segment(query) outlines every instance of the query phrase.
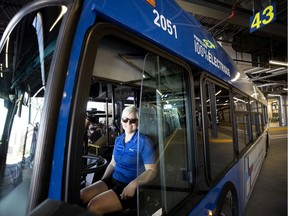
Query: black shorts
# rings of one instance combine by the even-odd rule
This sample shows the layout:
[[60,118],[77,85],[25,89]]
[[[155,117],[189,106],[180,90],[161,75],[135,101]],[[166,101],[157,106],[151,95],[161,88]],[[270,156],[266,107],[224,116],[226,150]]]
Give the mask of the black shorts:
[[123,200],[120,196],[121,195],[123,190],[127,185],[128,184],[119,181],[111,177],[111,178],[102,179],[102,181],[106,184],[108,188],[113,190],[115,192],[119,199],[121,203],[123,210],[129,210],[136,209],[137,207],[137,193],[131,198]]

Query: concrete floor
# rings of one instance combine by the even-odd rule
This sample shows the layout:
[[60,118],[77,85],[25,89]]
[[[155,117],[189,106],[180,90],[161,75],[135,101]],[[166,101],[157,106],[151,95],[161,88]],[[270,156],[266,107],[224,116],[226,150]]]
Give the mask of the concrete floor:
[[254,189],[249,200],[248,204],[246,209],[245,216],[287,216],[287,127],[274,127],[278,125],[271,125],[270,132],[270,145],[267,158],[265,160]]

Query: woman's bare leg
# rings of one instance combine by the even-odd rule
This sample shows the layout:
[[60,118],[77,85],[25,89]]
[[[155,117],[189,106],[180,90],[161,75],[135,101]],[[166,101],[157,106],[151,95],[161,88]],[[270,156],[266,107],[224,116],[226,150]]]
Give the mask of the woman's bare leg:
[[80,191],[80,197],[83,202],[83,204],[87,204],[92,198],[108,190],[108,188],[106,184],[102,181],[101,180],[96,182],[95,183],[88,186],[84,188]]
[[118,197],[114,191],[112,190],[108,190],[91,199],[87,206],[87,209],[90,211],[95,213],[99,215],[103,215],[103,214],[115,212],[120,211],[122,210],[122,206],[120,201]]

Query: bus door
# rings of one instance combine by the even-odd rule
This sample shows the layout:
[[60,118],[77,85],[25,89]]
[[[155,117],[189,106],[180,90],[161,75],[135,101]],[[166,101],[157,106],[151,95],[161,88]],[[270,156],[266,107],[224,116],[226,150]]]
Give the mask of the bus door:
[[[138,208],[134,210],[140,215],[165,214],[174,211],[181,202],[189,197],[195,184],[194,177],[195,170],[192,155],[193,145],[191,131],[192,125],[191,84],[187,70],[181,61],[177,62],[159,49],[111,24],[105,23],[99,23],[94,26],[88,34],[83,50],[81,64],[79,68],[79,75],[71,120],[71,129],[68,142],[70,146],[78,146],[83,144],[84,130],[79,128],[84,126],[87,111],[94,109],[96,119],[94,129],[102,132],[98,138],[89,137],[87,143],[89,155],[93,154],[108,161],[111,156],[115,137],[123,133],[121,126],[121,113],[124,107],[134,104],[139,110],[139,132],[147,136],[153,143],[156,156],[157,170],[157,175],[151,182],[138,188]],[[73,163],[67,163],[66,186],[65,196],[69,202],[77,202],[74,197],[80,197],[75,188],[75,184],[70,183],[72,179],[85,179],[84,185],[79,182],[80,188],[98,180],[103,176],[92,173],[93,177],[88,175],[76,176],[83,171]],[[100,118],[96,117],[98,115],[104,115]],[[109,105],[106,110],[106,101]],[[79,156],[74,161],[79,161]],[[186,213],[190,210],[185,209]]]
[[187,72],[183,67],[169,60],[158,55],[149,53],[144,58],[141,90],[140,115],[140,122],[139,131],[151,138],[155,146],[157,173],[155,179],[139,188],[139,215],[151,215],[155,214],[160,215],[169,213],[176,209],[178,204],[190,195],[193,179],[192,167],[193,162],[190,157],[192,145],[190,141],[192,137],[190,133],[191,117],[191,109],[189,101],[190,94],[187,87],[189,86]]

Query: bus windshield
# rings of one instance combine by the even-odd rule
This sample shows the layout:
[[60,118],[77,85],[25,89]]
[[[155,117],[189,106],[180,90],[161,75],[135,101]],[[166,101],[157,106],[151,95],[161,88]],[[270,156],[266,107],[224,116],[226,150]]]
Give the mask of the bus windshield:
[[[28,201],[29,186],[34,166],[34,158],[36,150],[37,136],[43,107],[45,98],[45,88],[49,75],[49,71],[61,23],[61,20],[55,23],[63,8],[60,6],[53,6],[40,9],[27,15],[17,24],[8,37],[0,55],[0,71],[1,75],[0,84],[0,110],[1,114],[0,133],[1,137],[0,148],[1,173],[0,184],[0,214],[15,215],[21,215],[25,213]],[[22,205],[18,205],[15,209],[15,204],[20,198]]]
[[[138,125],[139,133],[148,137],[153,142],[156,158],[157,174],[155,178],[139,188],[138,209],[140,215],[152,214],[159,211],[168,212],[175,207],[175,204],[187,197],[191,191],[192,173],[188,160],[190,154],[188,142],[191,138],[189,112],[190,106],[189,98],[190,92],[187,88],[189,81],[187,69],[182,65],[130,43],[122,39],[113,36],[106,36],[101,41],[98,47],[93,70],[93,74],[87,110],[90,123],[88,129],[87,154],[96,154],[110,160],[116,137],[124,132],[121,123],[121,112],[126,106],[134,105],[139,108],[139,121]],[[94,174],[93,179],[84,173],[85,183],[82,187],[88,186],[101,178],[102,174]],[[148,198],[150,204],[143,205]],[[151,208],[147,209],[147,205],[151,205]],[[138,158],[143,157],[139,154]],[[110,154],[106,155],[108,150]]]

